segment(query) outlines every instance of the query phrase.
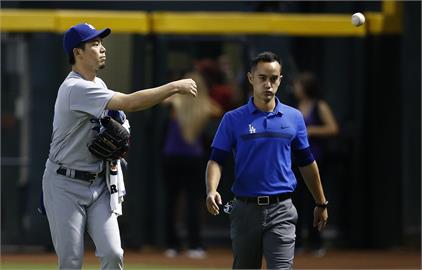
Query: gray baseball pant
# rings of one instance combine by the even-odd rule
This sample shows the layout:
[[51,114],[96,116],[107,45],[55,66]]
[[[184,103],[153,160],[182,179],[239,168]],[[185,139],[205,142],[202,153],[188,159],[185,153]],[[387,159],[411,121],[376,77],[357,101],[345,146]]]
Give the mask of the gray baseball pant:
[[96,250],[96,256],[100,258],[101,264],[101,269],[123,269],[123,252],[121,245],[119,228],[116,215],[110,211],[110,195],[105,182],[104,176],[99,177],[93,182],[74,179],[55,173],[60,166],[48,160],[46,166],[43,178],[43,190],[45,207],[49,223],[53,243],[58,257],[59,269],[81,269],[84,255],[84,233],[86,229],[95,244]]
[[247,203],[237,200],[235,201],[230,214],[231,228],[230,233],[234,258],[233,265],[233,269],[261,269],[262,257],[264,255],[269,269],[292,269],[294,256],[295,238],[295,226],[298,217],[296,209],[290,198],[283,201],[265,206],[261,206],[251,203]]

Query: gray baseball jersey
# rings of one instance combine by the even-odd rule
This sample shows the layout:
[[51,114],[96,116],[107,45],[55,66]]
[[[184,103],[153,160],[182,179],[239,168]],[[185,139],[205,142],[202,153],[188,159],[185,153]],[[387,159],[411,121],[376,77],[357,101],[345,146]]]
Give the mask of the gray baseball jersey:
[[[92,181],[88,180],[77,179],[75,170],[94,173],[102,172],[104,163],[89,152],[87,145],[93,139],[100,129],[99,119],[102,115],[108,102],[116,92],[109,90],[103,81],[96,77],[94,81],[88,81],[84,79],[77,73],[72,71],[63,82],[59,89],[55,106],[52,140],[50,148],[50,152],[43,178],[43,190],[44,202],[53,242],[59,261],[59,269],[80,269],[82,265],[84,252],[84,236],[85,230],[89,233],[96,247],[96,255],[101,259],[101,269],[123,269],[123,252],[121,245],[119,228],[116,215],[110,209],[110,195],[103,175],[97,175]],[[74,171],[73,178],[71,173],[64,175],[59,173],[64,167],[66,172]]]
[[86,171],[95,172],[101,171],[102,161],[97,158],[89,152],[87,145],[95,136],[99,130],[99,124],[98,120],[105,109],[108,102],[116,92],[109,90],[105,84],[100,78],[96,77],[94,82],[85,80],[78,74],[72,71],[61,85],[59,89],[55,107],[52,140],[50,147],[49,159],[54,162],[69,168]]

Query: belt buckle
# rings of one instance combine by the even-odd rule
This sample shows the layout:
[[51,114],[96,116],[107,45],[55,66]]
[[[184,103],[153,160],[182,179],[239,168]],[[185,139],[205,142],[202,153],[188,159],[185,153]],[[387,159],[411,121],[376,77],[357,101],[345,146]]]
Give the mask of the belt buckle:
[[94,182],[96,178],[101,174],[99,173],[90,173],[88,178],[90,178],[88,180],[92,182]]
[[269,196],[258,196],[257,199],[257,204],[261,206],[265,206],[270,204]]
[[91,172],[90,177],[89,181],[95,181],[96,178],[103,175],[104,170],[96,173],[92,173]]
[[85,179],[81,179],[83,180],[91,182],[95,181],[96,177],[96,174],[88,172],[83,172],[83,177],[80,177]]

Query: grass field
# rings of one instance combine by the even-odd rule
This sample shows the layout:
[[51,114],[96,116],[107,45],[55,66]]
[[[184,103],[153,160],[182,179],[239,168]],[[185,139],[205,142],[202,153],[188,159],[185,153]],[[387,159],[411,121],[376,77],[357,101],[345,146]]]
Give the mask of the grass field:
[[[22,263],[23,264],[8,264],[2,265],[0,269],[9,270],[57,270],[57,266],[53,264],[46,264],[34,265]],[[145,265],[130,265],[126,266],[126,264],[124,268],[125,270],[146,269],[169,269],[169,267]],[[85,270],[96,270],[100,269],[98,265],[87,265],[82,269]],[[172,269],[200,269],[198,268],[176,267],[175,267],[172,267]]]
[[[352,250],[328,250],[327,254],[323,257],[315,257],[307,253],[300,254],[295,257],[294,269],[401,269],[421,269],[421,255],[420,250]],[[232,262],[232,255],[230,249],[217,249],[209,250],[206,259],[192,259],[182,255],[175,258],[166,258],[161,250],[144,250],[140,251],[129,250],[125,252],[125,270],[144,269],[230,269]],[[2,253],[1,262],[1,269],[8,270],[35,270],[42,269],[44,270],[57,269],[57,259],[54,253],[46,253],[42,252],[22,254],[24,253]],[[99,262],[92,251],[88,251],[85,255],[84,264],[84,270],[99,269]],[[262,266],[265,268],[265,261]]]

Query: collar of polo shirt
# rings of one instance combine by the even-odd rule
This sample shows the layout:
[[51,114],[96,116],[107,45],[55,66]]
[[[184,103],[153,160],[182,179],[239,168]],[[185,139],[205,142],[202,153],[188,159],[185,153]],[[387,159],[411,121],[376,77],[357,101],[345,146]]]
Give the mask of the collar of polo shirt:
[[[257,109],[253,102],[254,97],[250,97],[248,104],[248,109],[251,114],[258,112],[262,112],[258,109]],[[276,112],[276,114],[280,114],[281,115],[283,114],[282,105],[278,98],[276,96],[275,98],[276,104],[275,108],[273,112]]]

